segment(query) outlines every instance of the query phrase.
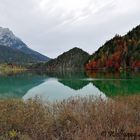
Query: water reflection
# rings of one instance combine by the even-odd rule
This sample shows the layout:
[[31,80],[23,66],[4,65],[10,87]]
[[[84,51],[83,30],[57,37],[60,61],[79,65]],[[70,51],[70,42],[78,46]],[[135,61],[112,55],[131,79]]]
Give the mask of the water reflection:
[[[43,83],[35,87],[28,91],[24,97],[22,98],[25,100],[36,97],[36,96],[42,99],[42,100],[57,101],[55,100],[59,101],[64,99],[68,99],[68,98],[77,96],[84,97],[90,95],[94,96],[95,97],[99,97],[99,96],[104,99],[106,98],[106,96],[90,83],[82,88],[78,90],[77,91],[77,87],[76,90],[72,88],[71,87],[71,83],[69,87],[68,83],[67,86],[65,86],[59,82],[59,80],[54,78],[50,78],[48,79]],[[78,86],[79,88],[79,85]]]
[[65,86],[67,86],[71,88],[72,89],[77,90],[81,89],[89,84],[90,82],[86,80],[82,80],[84,79],[88,78],[87,77],[85,73],[83,72],[66,71],[64,72],[63,70],[63,73],[59,74],[61,73],[57,73],[55,76],[55,74],[53,75],[59,79],[57,80]]
[[25,73],[27,74],[23,73],[25,74],[9,75],[0,76],[0,98],[20,98],[25,95],[27,91],[32,88],[44,82],[45,78],[43,75],[39,75],[28,73],[29,74]]
[[99,73],[88,71],[90,72],[87,72],[88,77],[94,78],[96,80],[91,81],[94,86],[95,86],[101,91],[107,95],[105,96],[112,96],[129,95],[140,94],[140,73],[122,72],[124,73]]
[[55,73],[40,74],[30,73],[22,74],[7,76],[0,76],[0,98],[22,98],[24,95],[24,99],[27,99],[31,97],[40,96],[45,99],[55,100],[59,100],[66,99],[72,96],[80,96],[78,95],[84,96],[88,95],[99,96],[101,95],[103,97],[108,96],[108,97],[121,95],[140,94],[140,73],[103,73],[93,72],[89,71],[85,73],[83,72],[75,72],[65,71],[67,72]]

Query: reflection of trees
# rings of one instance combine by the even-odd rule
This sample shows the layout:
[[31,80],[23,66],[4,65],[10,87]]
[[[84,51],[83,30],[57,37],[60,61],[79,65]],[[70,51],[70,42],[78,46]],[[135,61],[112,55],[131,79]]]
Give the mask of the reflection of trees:
[[97,87],[97,88],[108,96],[112,96],[125,95],[140,94],[140,81],[134,80],[96,80],[98,81],[94,80],[96,81],[92,81],[93,85]]
[[86,71],[86,75],[91,78],[104,79],[140,79],[140,73],[129,72],[125,71],[127,72],[114,72],[116,73],[105,72],[91,71]]
[[85,86],[89,84],[89,83],[90,82],[83,79],[87,78],[84,72],[70,71],[60,71],[62,72],[49,73],[48,75],[52,77],[57,77],[59,82],[66,86],[67,86],[75,90],[77,90],[81,89]]
[[17,74],[19,75],[4,76],[0,76],[0,96],[3,97],[17,97],[21,98],[26,92],[35,86],[36,86],[42,83],[45,78],[44,76],[33,74]]
[[[103,73],[90,71],[86,72],[86,74],[83,72],[65,71],[60,72],[62,73],[53,73],[49,75],[59,78],[58,79],[58,81],[64,85],[76,90],[82,89],[83,87],[87,85],[91,82],[95,86],[102,92],[106,94],[108,96],[114,96],[128,94],[126,95],[133,94],[139,94],[140,92],[140,73],[132,73],[128,72],[116,73],[111,73],[105,72]],[[96,79],[92,81],[90,81],[84,80],[89,77],[92,78]]]
[[84,87],[89,84],[89,81],[87,81],[80,79],[82,80],[78,79],[59,79],[61,80],[57,80],[64,85],[69,87],[75,90],[78,90],[83,88]]
[[114,96],[121,95],[140,94],[140,73],[133,73],[127,72],[117,73],[99,72],[91,71],[87,71],[86,74],[90,77],[95,79],[96,80],[92,81],[93,85],[97,87],[97,88],[108,96]]
[[[58,78],[58,82],[59,82],[64,85],[69,87],[72,89],[77,90],[81,89],[90,83],[90,82],[95,86],[102,92],[109,96],[123,95],[125,94],[129,95],[130,94],[139,94],[140,92],[140,73],[106,73],[92,72],[88,72],[85,74],[84,72],[66,71],[62,71],[60,72],[50,73],[46,74],[50,77],[54,77]],[[25,73],[27,74],[20,74],[12,76],[0,76],[0,97],[22,97],[27,91],[36,86],[42,83],[46,78],[43,74],[39,74],[41,75]],[[89,81],[85,79],[89,77],[94,78],[94,79],[90,81]]]

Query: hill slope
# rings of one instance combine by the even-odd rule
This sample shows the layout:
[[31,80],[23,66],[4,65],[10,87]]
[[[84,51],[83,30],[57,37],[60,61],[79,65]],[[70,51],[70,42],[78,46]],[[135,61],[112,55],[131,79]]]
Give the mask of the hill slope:
[[50,61],[46,63],[46,66],[47,70],[57,71],[66,70],[74,70],[83,69],[84,67],[84,65],[89,58],[89,54],[86,52],[80,49],[75,47],[75,48],[72,49],[66,52],[59,56],[55,59],[51,60]]
[[107,69],[120,70],[121,68],[126,69],[128,68],[133,69],[139,69],[140,67],[140,26],[138,26],[135,28],[126,35],[125,36],[121,36],[117,35],[112,39],[108,41],[91,56],[87,65],[86,64],[86,69]]
[[7,46],[7,47],[15,49],[25,54],[27,54],[31,56],[33,61],[39,61],[37,62],[42,61],[48,61],[49,59],[49,58],[31,49],[22,41],[14,35],[12,31],[11,32],[8,28],[4,28],[0,27],[0,45],[3,46]]
[[33,55],[26,54],[16,49],[4,46],[1,46],[0,44],[0,63],[13,63],[17,64],[32,63],[37,61],[31,56]]

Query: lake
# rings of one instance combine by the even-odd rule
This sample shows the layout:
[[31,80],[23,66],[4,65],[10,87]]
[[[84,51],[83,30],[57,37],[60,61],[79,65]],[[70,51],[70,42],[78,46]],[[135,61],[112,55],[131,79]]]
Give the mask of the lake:
[[13,75],[1,75],[0,78],[0,98],[15,98],[27,100],[27,99],[39,97],[43,100],[48,101],[46,100],[53,101],[60,101],[64,99],[67,99],[71,97],[80,97],[78,96],[84,97],[89,96],[100,97],[104,99],[107,98],[112,98],[115,96],[119,96],[140,94],[140,73],[132,73],[128,72],[116,73],[102,73],[87,71],[89,72],[67,72],[43,74],[31,73],[25,73]]

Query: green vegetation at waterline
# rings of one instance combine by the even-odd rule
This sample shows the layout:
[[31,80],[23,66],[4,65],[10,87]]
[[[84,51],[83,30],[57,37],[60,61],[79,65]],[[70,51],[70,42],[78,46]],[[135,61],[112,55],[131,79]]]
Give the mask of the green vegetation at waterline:
[[[140,125],[140,96],[130,96],[128,97],[109,99],[105,101],[101,99],[96,100],[93,98],[86,98],[70,99],[66,101],[61,102],[53,103],[42,104],[42,102],[38,100],[30,100],[25,102],[18,100],[0,100],[0,139],[5,140],[9,139],[14,140],[14,139],[25,140],[53,140],[57,139],[66,140],[90,140],[105,139],[109,140],[116,139],[135,139],[139,139]],[[115,135],[110,135],[111,131]],[[134,135],[126,135],[128,134],[136,134]],[[116,136],[115,134],[120,134]]]
[[24,72],[27,70],[25,66],[17,65],[10,63],[8,64],[0,64],[0,74],[14,74]]

